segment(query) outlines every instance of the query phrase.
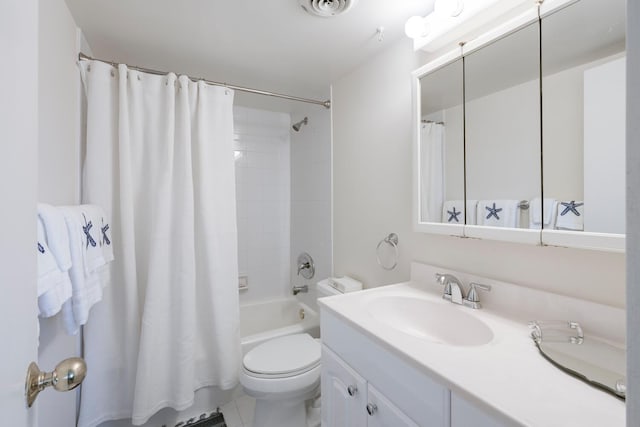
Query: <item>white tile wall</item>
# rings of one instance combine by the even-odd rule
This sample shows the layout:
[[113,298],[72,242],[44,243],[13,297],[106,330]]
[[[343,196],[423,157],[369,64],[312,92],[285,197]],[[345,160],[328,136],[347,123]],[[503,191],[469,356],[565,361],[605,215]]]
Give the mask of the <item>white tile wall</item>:
[[241,292],[241,302],[280,298],[289,294],[290,222],[290,157],[289,127],[290,119],[288,114],[236,107],[234,111],[236,134],[235,146],[236,154],[236,193],[237,199],[239,272],[248,276],[249,289]]
[[[306,116],[310,119],[307,125],[302,127],[299,132],[291,132],[291,283],[298,285],[307,284],[311,285],[320,280],[330,276],[332,272],[331,225],[331,127],[329,110],[315,108],[292,114],[292,121],[296,122]],[[309,253],[314,259],[316,270],[315,277],[310,280],[306,280],[296,274],[296,261],[298,254],[304,251]],[[315,293],[312,285],[310,294],[300,296],[306,303],[315,305]]]
[[[248,275],[249,289],[241,292],[241,302],[273,299],[291,295],[291,285],[311,284],[330,275],[332,270],[331,241],[331,135],[330,112],[313,106],[307,111],[289,114],[237,107],[234,111],[236,133],[236,176],[240,273]],[[298,254],[306,251],[315,259],[316,277],[307,281],[296,275],[296,261]],[[310,122],[298,132],[291,131],[291,122],[299,120],[307,116]],[[315,304],[315,292],[301,296],[306,303]]]

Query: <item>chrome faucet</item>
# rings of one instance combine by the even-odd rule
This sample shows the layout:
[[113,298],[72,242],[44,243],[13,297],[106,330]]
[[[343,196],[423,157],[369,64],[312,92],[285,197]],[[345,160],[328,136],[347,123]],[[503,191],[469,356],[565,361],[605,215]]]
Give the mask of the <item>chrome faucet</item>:
[[305,285],[301,286],[294,286],[293,289],[293,294],[294,296],[301,292],[304,293],[308,293],[309,290],[308,285]]
[[478,296],[477,290],[487,291],[491,291],[491,286],[478,283],[470,283],[470,288],[466,297],[463,302],[464,305],[473,309],[477,309],[481,308],[480,300]]
[[439,284],[444,286],[443,299],[474,309],[478,309],[482,307],[478,296],[478,290],[487,291],[491,291],[491,286],[478,283],[471,283],[469,291],[466,297],[464,295],[464,288],[460,281],[454,276],[450,274],[444,274],[436,273],[436,279]]
[[297,271],[297,275],[300,275],[300,272],[303,270],[312,268],[309,262],[304,262],[300,264],[299,263]]
[[444,286],[443,299],[453,302],[453,303],[462,305],[464,297],[463,292],[463,286],[461,282],[454,276],[450,274],[444,274],[436,273],[436,279],[439,284]]

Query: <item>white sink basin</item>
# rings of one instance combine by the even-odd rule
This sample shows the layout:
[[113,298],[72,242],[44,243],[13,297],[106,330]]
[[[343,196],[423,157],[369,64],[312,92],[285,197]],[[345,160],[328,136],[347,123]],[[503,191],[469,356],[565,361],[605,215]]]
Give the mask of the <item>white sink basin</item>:
[[493,332],[485,323],[473,316],[464,312],[462,307],[445,301],[430,301],[426,299],[398,296],[378,296],[368,302],[366,308],[370,316],[384,324],[408,335],[438,343],[456,346],[477,346],[489,343],[493,338]]

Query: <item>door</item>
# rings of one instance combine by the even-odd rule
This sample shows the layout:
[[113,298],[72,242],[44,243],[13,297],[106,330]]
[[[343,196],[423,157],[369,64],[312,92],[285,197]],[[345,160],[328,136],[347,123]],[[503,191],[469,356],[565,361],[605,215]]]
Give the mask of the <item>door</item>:
[[368,389],[368,399],[365,409],[368,415],[368,427],[420,427],[391,402],[380,392],[369,384]]
[[365,380],[352,369],[333,352],[323,345],[322,350],[322,374],[321,379],[322,401],[322,425],[333,427],[365,427],[367,422],[366,410],[367,384]]
[[0,411],[3,425],[26,427],[35,426],[35,409],[27,410],[24,395],[24,385],[27,368],[30,362],[37,360],[36,224],[38,109],[38,0],[0,0],[0,54],[3,64],[0,68],[0,79],[4,84],[0,105],[0,283],[1,290],[0,309]]

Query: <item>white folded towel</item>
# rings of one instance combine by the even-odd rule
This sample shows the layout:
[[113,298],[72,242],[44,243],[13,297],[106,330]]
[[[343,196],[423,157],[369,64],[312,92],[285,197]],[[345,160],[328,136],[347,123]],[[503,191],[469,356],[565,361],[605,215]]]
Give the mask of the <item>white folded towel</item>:
[[348,276],[344,276],[340,278],[329,278],[329,285],[343,293],[352,292],[362,290],[363,286],[362,282],[359,281]]
[[529,228],[534,229],[540,229],[545,227],[543,226],[552,226],[554,225],[557,213],[557,200],[550,198],[544,198],[544,206],[542,206],[542,198],[537,197],[529,201]]
[[[443,203],[442,220],[443,223],[454,224],[465,224],[465,205],[464,200],[448,200]],[[467,200],[466,205],[468,209],[466,219],[466,223],[472,225],[476,225],[476,214],[477,200]]]
[[557,218],[555,224],[555,229],[581,231],[584,229],[584,203],[581,201],[562,201],[557,204]]
[[47,243],[58,265],[59,269],[63,272],[68,272],[72,265],[69,243],[69,238],[65,219],[62,210],[56,207],[46,204],[39,203],[37,207],[38,215],[44,226],[46,234]]
[[87,322],[90,308],[102,299],[103,293],[102,288],[108,284],[107,268],[104,253],[100,245],[103,238],[101,228],[102,220],[105,216],[100,208],[88,205],[61,207],[64,216],[68,231],[72,264],[70,271],[72,287],[72,298],[63,305],[63,319],[67,333],[71,335],[77,334],[79,327]]
[[62,280],[62,273],[58,267],[57,263],[47,244],[45,230],[41,220],[38,217],[37,222],[37,233],[38,267],[38,274],[37,291],[38,297],[51,289]]
[[[55,252],[51,249],[51,245],[60,250],[60,244],[54,240],[53,233],[48,233],[40,216],[37,220],[38,232],[38,303],[40,317],[49,317],[53,316],[59,312],[65,303],[71,296],[71,284],[68,272],[68,267],[64,270],[60,268]],[[66,265],[70,266],[70,261]]]
[[519,209],[520,200],[480,200],[477,205],[477,224],[487,226],[515,228],[519,227],[520,219],[520,207]]

